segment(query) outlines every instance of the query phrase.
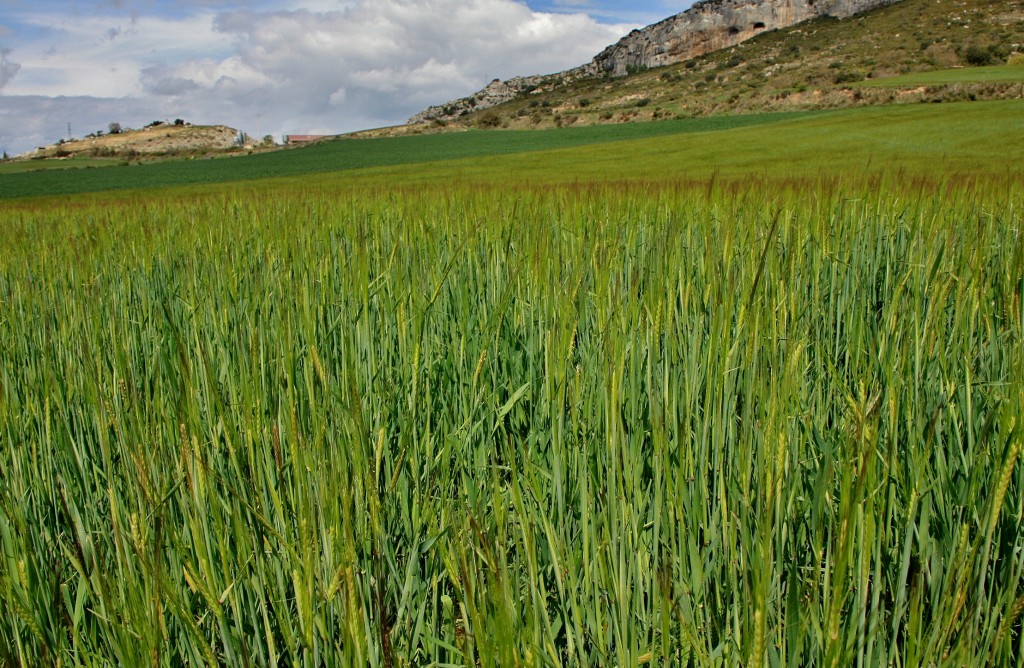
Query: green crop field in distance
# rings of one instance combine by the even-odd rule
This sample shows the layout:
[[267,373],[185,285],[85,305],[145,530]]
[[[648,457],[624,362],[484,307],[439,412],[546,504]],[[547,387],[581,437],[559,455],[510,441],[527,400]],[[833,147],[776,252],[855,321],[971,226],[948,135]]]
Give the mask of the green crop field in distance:
[[[315,174],[485,156],[496,156],[655,137],[721,131],[735,128],[770,124],[802,115],[775,113],[666,121],[659,123],[643,123],[537,131],[477,131],[375,139],[348,139],[324,142],[311,146],[241,157],[174,161],[149,164],[121,164],[110,170],[73,170],[47,174],[0,174],[0,198],[39,196],[228,182]],[[15,166],[33,163],[11,163],[11,170]]]
[[1014,139],[1024,133],[1024,101],[1006,101],[872,107],[814,113],[772,114],[529,132],[482,132],[334,142],[292,151],[202,162],[185,162],[54,173],[0,175],[0,197],[21,197],[186,185],[216,192],[222,183],[249,181],[261,188],[275,177],[295,188],[324,183],[334,187],[394,186],[458,182],[479,184],[702,180],[712,175],[741,179],[754,175],[768,180],[896,174],[908,179],[936,180],[951,176],[1013,176],[1024,162],[1024,145]]
[[922,72],[896,76],[871,79],[849,85],[856,87],[902,87],[929,86],[964,83],[1024,83],[1024,63],[1019,62],[1014,64],[978,67],[968,67]]
[[1024,133],[1024,101],[1009,101],[928,105],[899,105],[842,110],[795,116],[769,125],[558,150],[509,155],[499,159],[477,158],[353,171],[347,173],[289,181],[294,187],[322,183],[337,187],[395,186],[458,183],[479,185],[577,183],[650,183],[701,181],[717,178],[742,182],[757,178],[770,187],[790,180],[849,179],[862,184],[869,177],[900,181],[937,183],[951,179],[998,178],[1010,181],[1019,178],[1024,160],[1024,145],[1014,139]]
[[13,160],[5,162],[0,162],[0,177],[7,174],[18,174],[28,172],[35,172],[40,173],[53,170],[84,169],[114,166],[118,165],[121,161],[113,158],[91,158],[48,159],[44,160]]

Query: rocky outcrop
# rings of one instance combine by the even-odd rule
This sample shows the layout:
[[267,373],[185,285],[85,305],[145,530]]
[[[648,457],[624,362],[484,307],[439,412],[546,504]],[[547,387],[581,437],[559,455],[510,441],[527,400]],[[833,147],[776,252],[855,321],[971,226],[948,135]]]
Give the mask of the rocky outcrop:
[[640,30],[636,30],[600,53],[588,64],[553,75],[518,77],[506,81],[494,80],[483,90],[472,96],[429,108],[411,118],[410,124],[434,120],[452,120],[471,112],[495,106],[542,87],[567,83],[581,78],[597,76],[622,76],[649,68],[670,65],[740,43],[764,31],[791,26],[806,20],[824,16],[843,18],[901,0],[706,0],[697,3],[686,11]]
[[219,152],[238,146],[239,131],[226,126],[204,126],[157,124],[138,130],[128,130],[118,133],[60,142],[55,145],[39,148],[27,156],[38,159],[81,156],[104,157],[134,157],[148,155],[162,155],[186,153]]
[[443,105],[433,106],[426,109],[410,119],[408,123],[413,124],[438,119],[451,120],[476,110],[489,108],[511,100],[525,93],[535,89],[548,77],[538,76],[518,77],[505,81],[495,79],[485,88],[472,96],[452,101]]
[[707,0],[696,4],[687,11],[628,35],[596,56],[589,67],[592,73],[622,76],[634,71],[677,63],[707,53],[736,45],[764,31],[791,26],[809,19],[825,16],[844,18],[871,9],[893,3],[899,0]]
[[505,81],[496,78],[485,88],[471,96],[451,101],[443,105],[429,107],[411,118],[408,123],[413,124],[435,120],[452,120],[472,112],[493,107],[535,91],[544,91],[547,87],[564,85],[583,78],[593,76],[593,68],[589,65],[551,75],[540,75],[516,77]]

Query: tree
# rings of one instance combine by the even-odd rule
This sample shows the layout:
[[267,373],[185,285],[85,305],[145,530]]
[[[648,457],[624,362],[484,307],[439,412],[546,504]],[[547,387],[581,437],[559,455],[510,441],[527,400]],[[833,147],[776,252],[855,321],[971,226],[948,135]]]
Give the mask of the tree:
[[273,136],[268,134],[264,136],[263,140],[263,144],[267,146],[272,146],[276,144]]
[[10,159],[8,154],[6,150],[4,150],[3,153],[2,161],[6,162],[7,161]]
[[968,65],[975,66],[982,66],[1000,64],[1006,61],[1010,51],[1004,46],[996,44],[986,46],[976,45],[968,46],[963,52],[963,58]]
[[109,134],[114,135],[121,134],[123,131],[121,124],[116,122],[113,122],[108,125]]
[[964,58],[967,64],[974,66],[984,66],[993,63],[993,56],[991,52],[988,48],[976,45],[972,45],[966,49]]

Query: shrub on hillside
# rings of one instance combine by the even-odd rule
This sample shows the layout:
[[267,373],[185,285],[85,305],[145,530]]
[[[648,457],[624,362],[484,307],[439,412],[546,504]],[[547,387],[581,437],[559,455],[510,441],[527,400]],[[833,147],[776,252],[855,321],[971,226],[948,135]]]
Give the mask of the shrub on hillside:
[[500,127],[502,122],[501,116],[495,112],[489,111],[482,115],[478,122],[479,127],[486,128],[493,128]]
[[983,66],[992,64],[994,60],[993,55],[989,48],[976,45],[971,45],[965,50],[964,57],[965,62],[969,65],[976,66]]
[[998,64],[1005,62],[1009,54],[1009,50],[1000,45],[990,45],[986,46],[972,45],[965,49],[963,56],[965,63],[972,66],[982,66]]
[[862,73],[854,71],[845,71],[837,74],[834,78],[835,84],[844,84],[862,81],[865,77]]

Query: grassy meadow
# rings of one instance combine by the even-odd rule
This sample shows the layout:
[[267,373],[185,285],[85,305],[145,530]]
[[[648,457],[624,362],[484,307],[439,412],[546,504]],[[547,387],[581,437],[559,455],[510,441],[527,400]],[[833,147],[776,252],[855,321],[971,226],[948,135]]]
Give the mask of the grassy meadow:
[[[0,665],[122,666],[909,666],[1018,665],[1024,655],[1024,467],[1024,260],[1018,102],[831,113],[753,128],[552,151],[230,185],[9,200],[0,215]],[[739,149],[715,169],[701,160],[715,142]],[[836,152],[804,159],[840,126]],[[873,157],[851,138],[874,126]]]

